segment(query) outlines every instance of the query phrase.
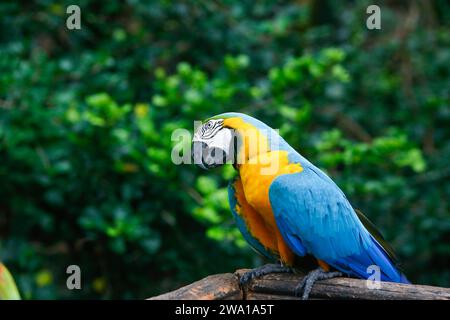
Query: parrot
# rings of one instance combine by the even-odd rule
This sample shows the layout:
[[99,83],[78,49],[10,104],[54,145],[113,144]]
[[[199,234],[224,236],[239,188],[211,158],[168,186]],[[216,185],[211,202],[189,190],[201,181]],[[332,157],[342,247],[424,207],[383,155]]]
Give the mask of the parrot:
[[[240,284],[244,285],[253,279],[269,273],[286,273],[298,270],[307,270],[306,275],[296,287],[295,294],[307,300],[316,281],[343,276],[408,284],[410,283],[399,267],[398,259],[393,249],[373,224],[361,211],[354,209],[344,193],[328,175],[305,158],[292,147],[273,129],[257,119],[245,114],[234,112],[228,112],[206,119],[194,132],[192,140],[192,159],[199,168],[210,170],[230,162],[237,171],[236,177],[229,183],[228,190],[230,209],[239,230],[250,246],[261,255],[277,263],[267,264],[247,272],[240,279]],[[378,278],[373,278],[374,272],[378,272]]]

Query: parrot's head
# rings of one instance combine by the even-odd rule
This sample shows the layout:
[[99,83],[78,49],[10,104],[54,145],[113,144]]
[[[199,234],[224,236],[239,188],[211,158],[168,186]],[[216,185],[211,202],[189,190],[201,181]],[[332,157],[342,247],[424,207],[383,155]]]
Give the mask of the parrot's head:
[[206,170],[221,166],[230,161],[237,170],[241,164],[250,163],[259,155],[266,153],[271,150],[289,150],[290,146],[279,136],[277,132],[262,122],[250,116],[240,113],[224,113],[208,119],[195,131],[193,139],[192,154],[194,164]]
[[227,161],[232,160],[234,152],[233,153],[234,130],[224,126],[224,119],[211,119],[207,121],[196,130],[192,142],[192,156],[195,164],[201,168],[207,170],[224,165]]

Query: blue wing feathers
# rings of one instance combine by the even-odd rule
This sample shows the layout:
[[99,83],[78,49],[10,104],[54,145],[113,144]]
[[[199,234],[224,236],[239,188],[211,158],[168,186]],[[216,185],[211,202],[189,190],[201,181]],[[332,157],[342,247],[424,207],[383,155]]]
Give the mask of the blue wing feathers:
[[367,267],[374,265],[380,266],[382,281],[407,282],[406,278],[399,272],[382,247],[370,234],[361,222],[343,193],[327,175],[309,163],[302,163],[304,170],[299,173],[281,175],[275,179],[270,187],[269,195],[272,208],[279,229],[290,248],[297,254],[302,255],[309,253],[326,262],[335,268],[350,275],[362,278],[368,278],[371,274],[367,272]]
[[[299,256],[305,256],[307,253],[307,251],[301,240],[296,234],[288,232],[286,232],[284,238],[287,244],[294,252],[296,254]],[[279,224],[284,230],[288,230],[288,227],[284,220],[280,219]]]

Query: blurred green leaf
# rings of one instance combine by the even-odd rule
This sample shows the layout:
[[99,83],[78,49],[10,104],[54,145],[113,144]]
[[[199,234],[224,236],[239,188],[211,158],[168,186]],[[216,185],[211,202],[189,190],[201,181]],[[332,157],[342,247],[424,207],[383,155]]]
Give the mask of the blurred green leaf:
[[20,300],[20,295],[17,288],[14,280],[11,274],[5,266],[1,263],[0,264],[0,300]]

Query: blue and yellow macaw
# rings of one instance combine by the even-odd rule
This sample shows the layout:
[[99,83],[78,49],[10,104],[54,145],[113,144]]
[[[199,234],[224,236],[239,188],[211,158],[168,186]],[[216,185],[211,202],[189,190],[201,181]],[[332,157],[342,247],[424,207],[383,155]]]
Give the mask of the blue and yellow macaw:
[[249,244],[257,251],[268,258],[280,260],[282,265],[268,265],[250,272],[242,277],[241,281],[247,282],[254,277],[273,272],[288,272],[313,256],[317,268],[309,273],[298,287],[299,292],[303,290],[303,298],[307,298],[315,280],[326,279],[344,274],[358,278],[367,279],[372,276],[374,265],[380,272],[380,281],[409,283],[405,276],[397,269],[395,253],[374,226],[362,213],[352,207],[345,195],[337,185],[322,171],[293,149],[278,133],[262,122],[247,115],[236,113],[226,113],[211,118],[195,131],[193,142],[193,157],[196,164],[204,169],[208,169],[222,165],[227,161],[231,161],[239,174],[229,185],[229,197],[230,207],[239,229]]

